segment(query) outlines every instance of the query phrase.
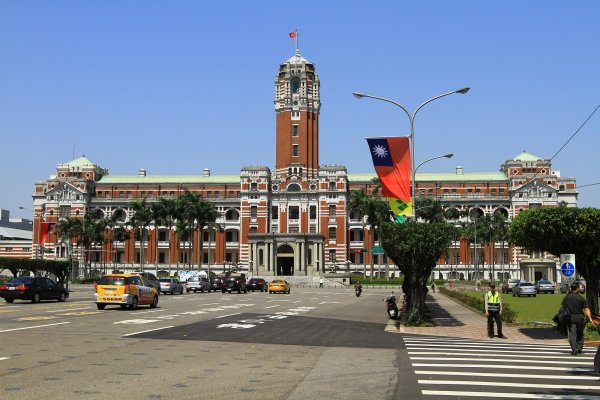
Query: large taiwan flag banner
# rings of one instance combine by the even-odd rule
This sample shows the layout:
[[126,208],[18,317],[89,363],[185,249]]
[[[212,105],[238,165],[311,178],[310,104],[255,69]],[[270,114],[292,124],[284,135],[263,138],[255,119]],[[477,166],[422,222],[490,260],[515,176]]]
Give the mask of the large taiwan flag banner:
[[409,137],[385,137],[383,138],[367,138],[375,170],[379,178],[382,188],[382,196],[387,197],[391,209],[394,213],[398,221],[403,221],[406,216],[413,215],[413,209],[410,189],[411,179],[411,161],[409,141]]

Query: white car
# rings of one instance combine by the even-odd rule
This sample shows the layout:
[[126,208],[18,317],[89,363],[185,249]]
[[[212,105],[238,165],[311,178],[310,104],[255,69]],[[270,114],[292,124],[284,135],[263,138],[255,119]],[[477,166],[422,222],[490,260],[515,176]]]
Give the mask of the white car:
[[198,291],[202,292],[202,293],[206,291],[210,291],[210,283],[207,278],[200,276],[192,276],[187,281],[187,286],[186,290],[188,294],[191,291],[197,292]]

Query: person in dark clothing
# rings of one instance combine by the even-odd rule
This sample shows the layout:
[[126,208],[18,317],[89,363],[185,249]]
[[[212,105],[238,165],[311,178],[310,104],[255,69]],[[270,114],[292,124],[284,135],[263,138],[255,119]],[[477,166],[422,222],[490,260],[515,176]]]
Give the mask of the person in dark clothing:
[[502,309],[502,302],[499,293],[495,289],[495,285],[490,283],[489,287],[489,291],[484,295],[485,309],[485,314],[487,318],[488,335],[489,339],[494,337],[494,320],[496,323],[498,335],[498,338],[506,339],[502,331],[502,323],[501,319]]
[[580,295],[580,289],[578,283],[573,283],[570,288],[570,292],[566,295],[561,304],[567,312],[568,316],[567,327],[568,339],[572,350],[571,354],[576,355],[582,353],[584,341],[583,337],[585,322],[584,313],[590,321],[593,323],[589,306],[586,299]]

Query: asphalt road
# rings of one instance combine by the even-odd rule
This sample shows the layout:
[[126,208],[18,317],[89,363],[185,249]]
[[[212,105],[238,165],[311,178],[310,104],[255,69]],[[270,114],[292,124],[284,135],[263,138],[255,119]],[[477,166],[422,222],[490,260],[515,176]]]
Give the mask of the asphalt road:
[[291,294],[250,293],[246,294],[192,293],[181,295],[161,295],[158,309],[143,307],[133,311],[112,307],[99,311],[91,301],[93,288],[76,287],[66,303],[53,302],[0,304],[0,399],[37,399],[41,398],[82,399],[171,399],[178,398],[201,399],[347,399],[351,397],[375,399],[421,399],[421,393],[401,335],[383,331],[388,321],[383,300],[388,290],[367,290],[357,299],[351,289],[293,289]]

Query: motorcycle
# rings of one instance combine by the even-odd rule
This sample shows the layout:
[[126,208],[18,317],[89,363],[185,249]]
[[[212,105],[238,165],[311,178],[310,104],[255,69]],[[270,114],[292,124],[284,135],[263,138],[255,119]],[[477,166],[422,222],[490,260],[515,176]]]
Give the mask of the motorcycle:
[[356,288],[355,286],[355,293],[356,297],[360,297],[360,296],[362,292],[362,288],[361,286],[357,286]]
[[396,298],[393,293],[388,297],[387,297],[385,301],[386,303],[387,312],[390,319],[397,319],[398,317],[398,308],[396,302]]

